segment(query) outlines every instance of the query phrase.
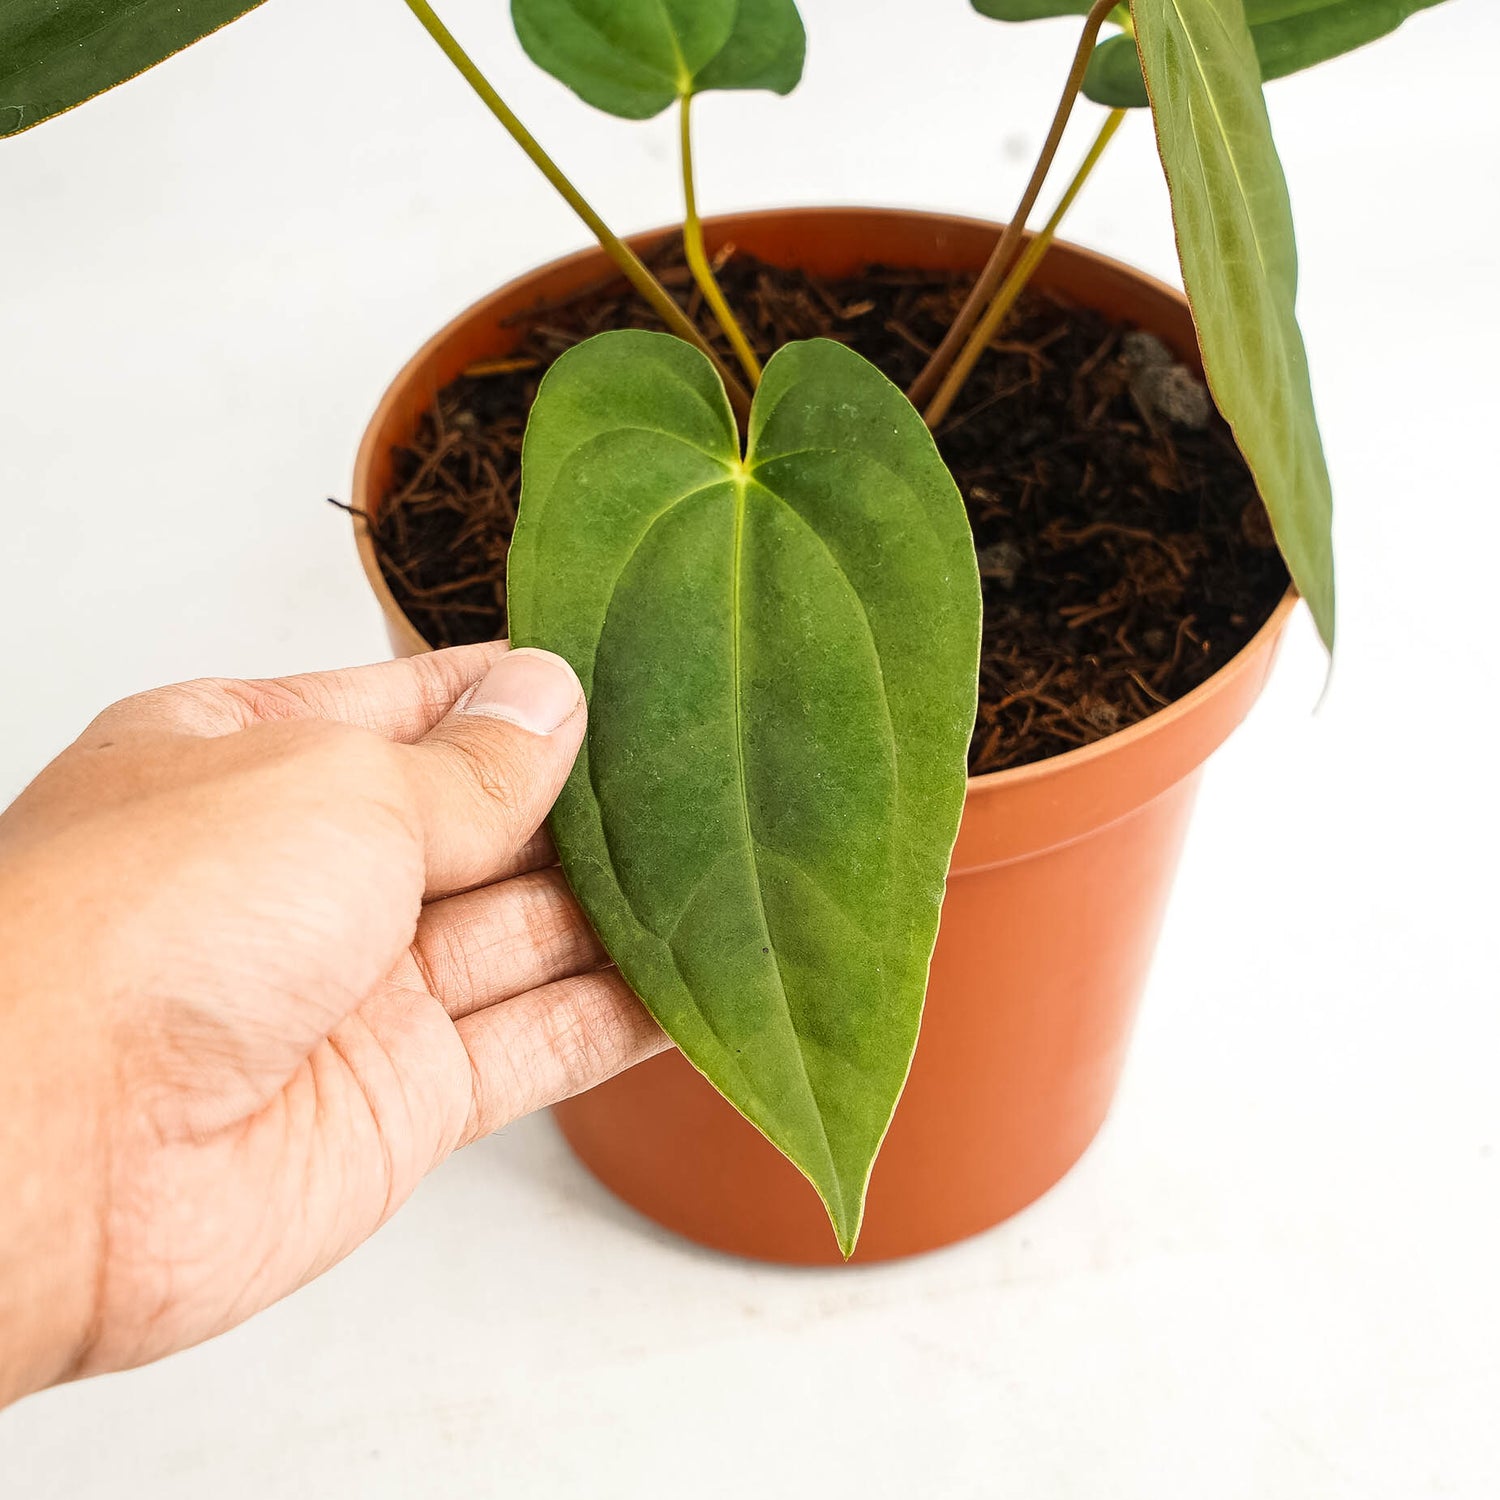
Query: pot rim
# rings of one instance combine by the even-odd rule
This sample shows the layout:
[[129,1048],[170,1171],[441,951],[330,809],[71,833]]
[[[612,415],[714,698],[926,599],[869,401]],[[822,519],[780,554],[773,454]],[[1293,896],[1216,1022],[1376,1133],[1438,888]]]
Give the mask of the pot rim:
[[[1088,744],[1019,766],[968,776],[966,795],[993,793],[1002,788],[1017,788],[1072,773],[1096,760],[1167,731],[1232,678],[1251,669],[1284,628],[1301,598],[1291,584],[1268,618],[1238,652],[1195,688],[1143,719]],[[555,270],[604,255],[598,245],[587,245],[521,272],[474,301],[448,320],[407,359],[387,386],[366,427],[357,452],[353,486],[355,503],[367,488],[388,406],[455,329],[482,314],[516,283],[536,273]],[[779,220],[882,217],[930,221],[999,233],[1004,224],[976,216],[876,205],[807,205],[722,213],[702,220],[708,234],[723,226]],[[380,564],[364,514],[352,514],[357,546],[366,577],[384,614],[398,619],[422,649],[433,650],[394,598]],[[1128,263],[1061,238],[1054,243],[1082,259],[1137,281],[1185,305],[1185,296],[1178,288]],[[681,231],[680,220],[623,237],[635,249]]]

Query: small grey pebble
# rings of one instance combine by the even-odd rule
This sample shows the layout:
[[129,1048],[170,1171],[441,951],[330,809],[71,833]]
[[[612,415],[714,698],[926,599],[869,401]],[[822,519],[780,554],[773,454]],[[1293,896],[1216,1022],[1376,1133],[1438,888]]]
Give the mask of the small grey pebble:
[[1213,409],[1207,387],[1181,364],[1141,367],[1132,378],[1130,389],[1135,400],[1147,416],[1159,415],[1181,426],[1194,430],[1200,430],[1207,426]]
[[1158,337],[1144,330],[1134,330],[1124,335],[1121,347],[1125,363],[1136,369],[1143,370],[1161,366],[1173,365],[1174,361],[1171,351]]

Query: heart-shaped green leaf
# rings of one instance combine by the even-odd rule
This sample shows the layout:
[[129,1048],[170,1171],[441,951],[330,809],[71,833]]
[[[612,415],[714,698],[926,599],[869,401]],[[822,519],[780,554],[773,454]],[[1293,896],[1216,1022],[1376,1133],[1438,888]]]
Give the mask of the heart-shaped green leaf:
[[966,780],[965,755],[976,706],[980,603],[976,561],[963,503],[916,411],[876,369],[844,346],[823,340],[786,345],[769,362],[753,405],[744,460],[721,383],[701,353],[666,335],[625,331],[602,334],[563,355],[543,380],[524,442],[522,503],[509,561],[511,639],[561,652],[577,669],[591,704],[587,744],[551,820],[567,877],[621,971],[689,1060],[813,1181],[847,1254],[857,1235],[869,1173],[908,1072]]
[[1305,349],[1295,315],[1297,260],[1290,204],[1264,101],[1258,66],[1241,0],[1134,0],[1135,24],[1172,204],[1180,260],[1211,389],[1257,482],[1288,567],[1330,650],[1335,636],[1330,485],[1312,399]]
[[0,5],[0,137],[21,132],[134,76],[261,4],[264,0],[4,0]]
[[[1416,12],[1432,7],[1442,0],[1242,0],[1263,82],[1287,76],[1355,49],[1390,33]],[[1102,43],[1092,55],[1083,88],[1088,97],[1111,108],[1146,106],[1147,95],[1134,42],[1123,35]]]
[[806,37],[794,0],[512,0],[512,17],[519,40],[531,59],[591,104],[614,115],[638,120],[654,116],[682,97],[710,90],[766,89],[785,95],[801,80]]

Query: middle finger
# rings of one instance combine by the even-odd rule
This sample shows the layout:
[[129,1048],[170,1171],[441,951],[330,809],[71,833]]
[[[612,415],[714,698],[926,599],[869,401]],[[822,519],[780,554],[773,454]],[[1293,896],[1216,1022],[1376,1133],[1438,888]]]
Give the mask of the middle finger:
[[604,967],[610,960],[569,889],[561,869],[554,865],[434,902],[423,908],[412,947],[412,955],[432,992],[454,1020],[543,985]]

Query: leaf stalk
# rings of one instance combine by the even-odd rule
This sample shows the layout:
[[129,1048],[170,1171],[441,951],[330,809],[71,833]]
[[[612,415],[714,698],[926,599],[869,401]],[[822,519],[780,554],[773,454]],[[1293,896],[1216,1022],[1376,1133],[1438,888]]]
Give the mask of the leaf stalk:
[[697,208],[691,137],[690,105],[693,93],[689,90],[682,93],[680,99],[680,127],[681,167],[684,196],[683,244],[687,261],[695,280],[745,372],[752,390],[758,385],[761,377],[761,365],[752,346],[722,292],[706,253],[701,222]]
[[410,10],[476,94],[588,228],[623,275],[657,313],[672,332],[703,351],[720,375],[737,417],[743,422],[749,409],[749,393],[716,354],[709,343],[631,248],[616,236],[509,107],[425,0],[404,0]]
[[1128,111],[1117,108],[1109,113],[1084,159],[1043,228],[1032,236],[950,367],[922,415],[928,427],[933,430],[944,419],[972,369],[998,331],[1050,247],[1063,220]]
[[1017,207],[957,317],[906,394],[920,410],[931,401],[973,329],[995,297],[1004,280],[1021,254],[1026,222],[1048,174],[1081,86],[1099,31],[1119,0],[1096,0],[1087,15],[1057,109],[1037,161]]

